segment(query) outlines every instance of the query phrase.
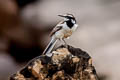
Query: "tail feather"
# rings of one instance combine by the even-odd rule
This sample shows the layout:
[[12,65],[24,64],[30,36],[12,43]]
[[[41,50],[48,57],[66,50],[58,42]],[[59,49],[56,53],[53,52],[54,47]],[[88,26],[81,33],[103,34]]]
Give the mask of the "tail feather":
[[43,54],[49,54],[51,52],[55,45],[57,41],[57,39],[52,37],[52,38],[50,42],[44,51]]

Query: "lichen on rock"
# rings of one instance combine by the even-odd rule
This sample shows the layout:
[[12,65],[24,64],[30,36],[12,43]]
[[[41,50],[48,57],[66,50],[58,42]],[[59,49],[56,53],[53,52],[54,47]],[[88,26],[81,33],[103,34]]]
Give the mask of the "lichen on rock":
[[94,67],[92,64],[92,59],[86,52],[81,50],[82,49],[76,48],[75,48],[71,46],[68,45],[67,48],[63,45],[59,47],[52,52],[52,56],[51,57],[43,55],[37,57],[30,61],[23,69],[19,71],[15,74],[10,77],[10,80],[98,80],[95,68]]

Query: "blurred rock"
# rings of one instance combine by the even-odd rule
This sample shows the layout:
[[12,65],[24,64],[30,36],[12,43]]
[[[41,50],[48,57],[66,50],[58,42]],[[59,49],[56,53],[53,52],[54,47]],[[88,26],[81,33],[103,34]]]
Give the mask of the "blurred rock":
[[17,6],[14,0],[0,0],[0,6],[1,4],[0,9],[0,27],[1,25],[0,30],[0,34],[4,34],[7,30],[13,28],[17,26],[19,20],[18,19],[17,13],[18,15],[17,11],[18,12]]
[[[9,52],[7,53],[11,55],[15,58],[16,61],[20,62],[24,62],[28,60],[32,59],[32,58],[37,56],[41,54],[38,53],[41,53],[43,49],[42,42],[43,38],[43,34],[44,34],[42,30],[37,28],[38,26],[41,27],[41,25],[38,25],[36,28],[36,25],[29,25],[28,23],[24,23],[24,20],[22,18],[22,14],[23,6],[25,9],[25,5],[26,6],[35,1],[36,0],[0,0],[0,6],[1,4],[0,9],[0,36],[1,40],[3,37],[6,42],[4,43],[0,43],[0,49],[3,49],[4,48],[5,52]],[[5,44],[5,49],[4,46],[3,45]],[[29,57],[28,55],[27,53],[29,53]],[[41,23],[40,20],[39,23]],[[35,26],[33,27],[30,26]],[[19,9],[20,8],[22,9]]]
[[0,50],[0,80],[8,80],[8,76],[11,76],[9,75],[17,71],[21,66],[19,63],[19,65],[15,63],[12,57],[7,54],[8,53],[2,52]]
[[[31,3],[33,3],[37,1],[38,0],[16,0],[17,4],[19,7],[20,8],[22,8]],[[40,1],[41,0],[39,0],[39,1]]]

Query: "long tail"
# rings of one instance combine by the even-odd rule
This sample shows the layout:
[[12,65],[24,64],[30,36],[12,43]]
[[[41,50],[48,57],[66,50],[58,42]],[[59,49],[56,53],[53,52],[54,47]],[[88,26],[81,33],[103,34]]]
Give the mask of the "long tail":
[[52,38],[45,50],[44,49],[43,54],[49,54],[52,50],[56,43],[58,39],[57,39],[53,37]]

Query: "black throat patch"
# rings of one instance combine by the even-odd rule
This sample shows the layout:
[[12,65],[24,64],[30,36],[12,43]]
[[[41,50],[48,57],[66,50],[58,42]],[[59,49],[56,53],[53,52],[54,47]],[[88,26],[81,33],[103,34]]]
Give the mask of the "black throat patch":
[[71,20],[67,20],[69,21],[66,21],[67,26],[70,28],[72,28],[74,24],[73,24]]

